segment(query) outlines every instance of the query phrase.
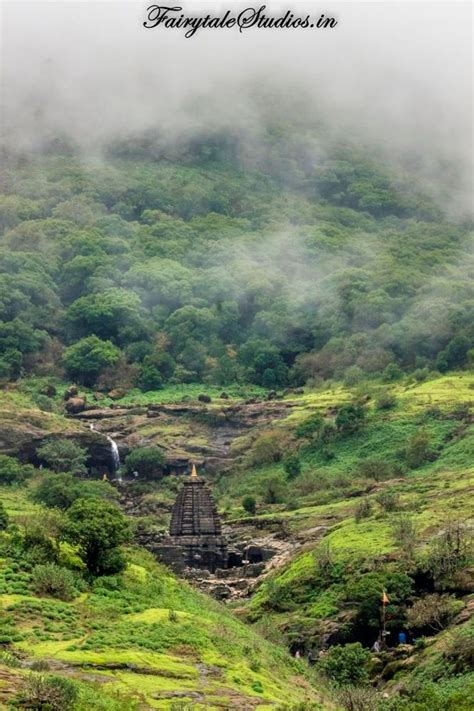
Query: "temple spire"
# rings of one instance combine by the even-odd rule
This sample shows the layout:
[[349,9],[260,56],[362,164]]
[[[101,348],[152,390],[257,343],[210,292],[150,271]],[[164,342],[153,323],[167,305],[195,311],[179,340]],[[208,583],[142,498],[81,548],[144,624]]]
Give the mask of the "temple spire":
[[191,478],[197,478],[198,476],[194,462],[192,466]]

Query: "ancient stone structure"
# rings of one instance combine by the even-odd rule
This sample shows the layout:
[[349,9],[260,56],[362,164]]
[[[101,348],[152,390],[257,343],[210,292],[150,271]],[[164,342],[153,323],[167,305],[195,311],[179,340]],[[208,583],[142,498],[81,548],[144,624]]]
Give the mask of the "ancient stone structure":
[[161,560],[180,572],[186,567],[206,569],[213,573],[217,568],[226,568],[228,563],[227,542],[222,535],[221,524],[217,510],[208,487],[203,479],[198,476],[193,464],[191,476],[186,479],[182,488],[177,497],[172,512],[170,528],[170,535],[163,540],[155,551]]

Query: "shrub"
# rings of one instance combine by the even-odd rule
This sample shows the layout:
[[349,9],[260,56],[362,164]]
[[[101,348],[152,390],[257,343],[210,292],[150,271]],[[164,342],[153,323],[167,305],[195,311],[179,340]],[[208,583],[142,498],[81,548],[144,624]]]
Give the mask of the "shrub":
[[337,698],[343,708],[347,711],[375,711],[379,708],[376,691],[373,688],[360,686],[352,686],[350,685],[345,687],[337,694]]
[[429,376],[430,372],[429,368],[425,367],[423,368],[418,368],[413,371],[412,376],[416,382],[420,383],[425,381]]
[[361,404],[352,403],[354,404],[343,405],[339,410],[336,417],[335,423],[338,431],[345,435],[351,434],[357,431],[362,425],[365,419],[366,413],[364,408]]
[[408,468],[415,469],[421,466],[425,463],[434,459],[434,454],[431,448],[431,436],[426,430],[422,430],[411,437],[408,443],[407,449],[405,451],[405,457]]
[[388,461],[374,458],[369,458],[359,463],[357,470],[357,474],[363,478],[372,479],[376,481],[383,481],[391,478],[396,475],[396,473],[394,465]]
[[355,518],[356,522],[360,522],[361,520],[370,516],[372,512],[372,504],[368,498],[363,498],[358,504],[355,511]]
[[392,531],[395,545],[401,550],[405,565],[410,566],[414,561],[416,547],[418,539],[418,534],[416,526],[412,519],[406,515],[400,515],[392,524]]
[[64,510],[70,507],[75,500],[79,498],[94,498],[114,500],[118,496],[117,492],[108,482],[100,481],[80,481],[70,474],[53,474],[49,473],[44,475],[32,494],[33,499],[42,503],[49,508],[58,508]]
[[24,687],[17,698],[18,705],[31,711],[72,711],[76,702],[78,694],[77,687],[71,680],[57,676],[46,676],[34,674],[30,674],[25,681]]
[[424,562],[424,568],[433,578],[438,587],[443,588],[452,585],[456,573],[465,568],[470,563],[472,552],[472,533],[460,523],[450,523],[442,533],[436,538],[433,541]]
[[254,497],[249,495],[243,498],[242,502],[242,506],[243,508],[246,512],[251,514],[255,514],[256,510],[256,501]]
[[156,447],[143,447],[132,450],[127,456],[125,460],[125,466],[128,474],[132,476],[136,470],[141,478],[148,479],[159,479],[163,474],[163,465],[165,462],[165,457],[161,450]]
[[0,457],[0,484],[6,484],[21,483],[34,474],[34,466],[27,464],[22,464],[12,457],[1,454]]
[[370,628],[374,630],[379,629],[382,593],[385,589],[389,599],[387,610],[387,625],[393,629],[404,623],[404,610],[403,606],[406,600],[412,595],[414,583],[412,578],[404,573],[385,571],[381,572],[370,572],[353,576],[346,582],[346,598],[357,610],[357,628]]
[[72,599],[77,596],[78,591],[75,585],[76,579],[72,572],[53,563],[47,563],[42,565],[37,565],[33,568],[32,575],[32,586],[36,593],[43,595],[48,595],[52,597],[67,601]]
[[344,384],[349,387],[351,387],[359,383],[364,377],[364,372],[358,365],[353,365],[346,369],[344,376]]
[[474,658],[474,630],[472,626],[457,630],[452,636],[448,643],[448,646],[444,654],[452,666],[454,673],[459,674],[466,673],[472,670],[472,661]]
[[386,391],[386,392],[381,393],[378,397],[376,401],[376,408],[379,410],[387,410],[392,409],[396,406],[397,402],[395,395],[391,393]]
[[46,395],[42,394],[36,394],[33,399],[38,408],[44,412],[53,412],[54,408],[54,402],[51,398]]
[[376,497],[377,502],[385,512],[393,512],[399,508],[399,497],[397,493],[389,489],[380,492]]
[[296,453],[289,453],[284,457],[283,462],[283,467],[288,479],[293,479],[301,473],[301,463],[299,458]]
[[40,458],[44,460],[50,469],[56,472],[65,472],[77,475],[82,475],[87,472],[86,461],[88,457],[87,450],[71,440],[67,439],[59,439],[49,441],[38,448],[37,453]]
[[402,369],[395,363],[389,363],[385,368],[383,372],[383,380],[386,382],[393,382],[400,379],[403,375]]
[[287,491],[287,486],[285,480],[281,474],[276,474],[265,477],[261,482],[261,490],[265,503],[271,504],[284,502]]
[[324,419],[321,414],[315,413],[304,420],[299,424],[295,430],[296,437],[301,438],[311,438],[318,434],[322,428],[324,424]]
[[406,614],[408,627],[421,629],[427,627],[437,632],[445,628],[452,620],[455,615],[459,610],[459,604],[453,596],[434,593],[426,596],[418,600],[408,609]]
[[286,440],[282,433],[272,430],[268,430],[260,434],[253,443],[251,449],[247,458],[248,464],[257,466],[276,462],[280,461],[286,445]]
[[2,502],[0,500],[0,530],[5,530],[8,526],[9,518],[4,506]]
[[368,671],[367,667],[370,659],[370,652],[362,647],[360,642],[343,645],[336,645],[331,647],[319,663],[323,671],[328,677],[339,685],[354,684],[360,684],[368,681]]

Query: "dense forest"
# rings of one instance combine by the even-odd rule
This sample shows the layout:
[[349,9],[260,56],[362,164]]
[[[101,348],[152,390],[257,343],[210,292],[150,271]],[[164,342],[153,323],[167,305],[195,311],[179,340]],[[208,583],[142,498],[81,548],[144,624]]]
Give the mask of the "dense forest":
[[114,141],[96,157],[85,156],[66,139],[52,141],[33,154],[7,153],[0,200],[1,247],[0,375],[4,382],[31,375],[57,375],[96,389],[156,390],[168,383],[250,383],[273,389],[336,378],[353,384],[368,374],[394,380],[404,372],[448,371],[466,366],[472,346],[472,253],[467,222],[449,221],[434,201],[399,170],[356,143],[343,143],[311,127],[269,123],[258,141],[244,133],[212,132],[169,141],[157,134]]

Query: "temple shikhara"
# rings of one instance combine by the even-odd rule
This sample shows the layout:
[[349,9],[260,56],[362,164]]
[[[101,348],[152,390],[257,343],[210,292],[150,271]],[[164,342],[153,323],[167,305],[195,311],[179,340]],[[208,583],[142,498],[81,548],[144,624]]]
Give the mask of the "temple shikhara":
[[222,534],[222,529],[220,519],[210,491],[204,480],[197,473],[193,464],[191,475],[185,480],[173,507],[169,535],[162,542],[157,552],[161,560],[178,571],[182,571],[185,567],[206,569],[213,573],[217,568],[225,569],[228,565],[228,553],[226,540]]

